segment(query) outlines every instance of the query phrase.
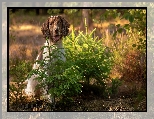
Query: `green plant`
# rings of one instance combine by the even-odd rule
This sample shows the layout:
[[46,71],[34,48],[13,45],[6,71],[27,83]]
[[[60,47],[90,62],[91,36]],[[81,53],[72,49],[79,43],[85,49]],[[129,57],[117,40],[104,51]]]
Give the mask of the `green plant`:
[[19,104],[23,103],[24,102],[26,97],[25,97],[23,93],[23,89],[24,89],[26,85],[25,82],[26,78],[26,74],[30,71],[31,67],[31,64],[27,62],[23,61],[18,61],[20,60],[16,61],[15,65],[12,65],[10,66],[9,75],[12,79],[12,80],[9,85],[9,103],[10,105],[13,104],[15,105],[16,110],[18,110]]
[[146,50],[146,11],[147,13],[146,9],[123,9],[119,11],[116,9],[112,9],[114,10],[106,10],[104,14],[103,13],[103,17],[105,20],[109,18],[108,17],[112,16],[113,18],[117,18],[124,19],[129,21],[129,23],[124,25],[125,26],[122,26],[119,24],[116,25],[117,29],[117,30],[114,34],[113,36],[116,37],[117,33],[122,33],[123,29],[125,29],[128,35],[132,38],[135,32],[136,34],[137,32],[138,40],[138,41],[132,44],[132,46],[137,48],[139,50],[143,52],[147,51]]
[[121,81],[117,78],[113,79],[111,79],[111,87],[108,88],[106,93],[108,93],[109,97],[111,95],[115,95],[117,93],[118,89],[118,87],[122,85],[122,81]]
[[[79,67],[75,65],[70,62],[69,60],[63,61],[63,58],[61,58],[64,54],[62,53],[60,48],[58,48],[54,45],[48,46],[43,46],[41,50],[48,49],[47,51],[42,54],[44,54],[48,53],[48,56],[47,56],[42,60],[41,61],[37,60],[36,62],[40,65],[38,69],[33,69],[29,75],[29,77],[34,74],[38,76],[38,77],[35,79],[39,81],[39,83],[38,87],[48,87],[47,92],[48,90],[48,94],[50,94],[53,102],[53,105],[55,105],[55,99],[58,98],[70,97],[76,94],[81,92],[81,84],[78,83],[81,78],[82,80],[82,78],[79,71],[77,70],[78,68]],[[48,40],[47,38],[47,42],[48,44]],[[52,51],[52,52],[49,51],[53,50]]]
[[67,60],[71,62],[75,65],[78,66],[78,70],[81,74],[83,78],[82,80],[83,82],[85,81],[88,85],[91,81],[91,79],[96,79],[96,83],[97,85],[102,87],[105,92],[106,87],[105,82],[106,79],[109,78],[110,71],[112,67],[113,63],[113,58],[109,48],[105,47],[103,44],[103,39],[98,39],[98,37],[95,37],[95,29],[89,33],[88,34],[87,26],[85,35],[84,33],[79,31],[78,35],[76,35],[74,30],[72,30],[72,32],[69,36],[68,35],[64,41],[64,46],[66,50],[65,50],[67,55],[66,56]]
[[[120,74],[119,78],[123,79],[121,80],[143,81],[143,84],[147,82],[144,82],[147,80],[145,79],[146,73],[146,66],[145,68],[146,61],[145,63],[146,55],[146,9],[142,8],[144,9],[123,9],[119,10],[115,9],[111,10],[110,9],[105,11],[105,12],[103,15],[104,20],[106,20],[111,16],[114,18],[123,19],[127,20],[127,24],[121,25],[122,24],[117,24],[115,25],[116,29],[115,34],[114,32],[113,36],[110,41],[110,48],[112,45],[113,49],[114,60],[115,65],[113,69],[115,70],[114,73],[117,72],[119,72],[116,74]],[[123,29],[126,31],[126,36],[125,38],[121,37],[118,41],[117,39],[117,35],[120,33],[122,33]]]

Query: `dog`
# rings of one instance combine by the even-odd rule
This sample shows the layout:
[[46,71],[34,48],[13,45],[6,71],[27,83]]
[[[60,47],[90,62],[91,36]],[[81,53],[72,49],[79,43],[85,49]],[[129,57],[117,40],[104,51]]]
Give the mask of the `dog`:
[[[64,37],[68,35],[69,31],[70,24],[61,16],[50,16],[43,24],[41,28],[41,30],[43,34],[44,39],[48,39],[44,44],[44,46],[49,46],[53,45],[57,47],[55,48],[60,48],[62,53],[65,54],[65,53],[62,42],[62,37]],[[38,76],[37,75],[33,75],[28,79],[27,80],[27,86],[25,90],[25,93],[29,96],[35,96],[37,97],[41,95],[41,89],[36,89],[36,86],[40,83],[34,79]],[[42,60],[47,56],[49,56],[49,52],[48,49],[44,48],[45,49],[41,51],[38,55],[36,59],[37,60]],[[36,62],[33,66],[33,69],[38,69],[40,65]],[[66,60],[63,54],[62,57],[61,57],[64,62]],[[45,91],[44,91],[45,93],[47,92]],[[48,41],[50,42],[47,42]]]

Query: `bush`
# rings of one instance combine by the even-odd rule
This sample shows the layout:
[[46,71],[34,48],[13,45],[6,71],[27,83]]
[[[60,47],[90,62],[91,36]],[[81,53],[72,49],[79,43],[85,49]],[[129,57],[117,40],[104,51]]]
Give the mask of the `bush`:
[[124,65],[123,70],[123,74],[122,79],[126,81],[133,82],[138,81],[144,83],[146,83],[146,66],[145,61],[141,61],[142,54],[140,52],[134,51],[130,51],[126,56],[123,62]]
[[[55,103],[55,98],[62,98],[66,97],[68,98],[77,94],[80,92],[81,92],[81,84],[77,83],[80,82],[78,81],[82,79],[81,74],[77,69],[78,69],[78,66],[77,66],[66,60],[67,61],[62,61],[64,60],[60,57],[63,57],[64,54],[61,51],[61,49],[57,48],[53,45],[49,46],[44,46],[43,45],[42,50],[45,48],[48,48],[48,51],[51,51],[52,48],[52,52],[49,52],[49,56],[45,57],[44,59],[40,61],[35,61],[41,66],[37,69],[34,69],[29,75],[30,78],[33,74],[39,76],[35,79],[39,81],[39,83],[38,87],[47,87],[47,93],[51,95],[53,103],[54,105]],[[45,51],[44,54],[46,53]],[[48,40],[47,41],[48,43]],[[60,55],[57,55],[58,54]]]
[[[23,61],[19,61],[18,59],[14,61],[15,64],[13,66],[13,62],[12,65],[10,66],[9,75],[12,79],[10,84],[9,85],[9,109],[11,105],[12,106],[15,106],[16,110],[21,109],[19,108],[20,104],[21,104],[25,101],[26,97],[24,96],[23,89],[24,89],[26,85],[25,83],[26,77],[25,73],[26,75],[31,69],[31,64],[27,62]],[[12,61],[11,59],[10,63]]]
[[94,34],[96,29],[93,30],[93,31],[89,33],[87,31],[84,35],[84,33],[79,31],[78,35],[76,35],[74,30],[72,30],[72,32],[69,36],[68,35],[64,41],[64,46],[66,50],[66,55],[67,61],[72,62],[73,65],[78,66],[78,70],[81,74],[83,78],[81,81],[90,84],[91,80],[92,79],[96,79],[95,85],[103,87],[102,88],[102,93],[104,93],[107,87],[106,86],[106,80],[111,77],[109,77],[110,71],[112,67],[113,63],[113,58],[109,48],[105,47],[103,44],[103,39],[98,39],[98,37],[95,37]]

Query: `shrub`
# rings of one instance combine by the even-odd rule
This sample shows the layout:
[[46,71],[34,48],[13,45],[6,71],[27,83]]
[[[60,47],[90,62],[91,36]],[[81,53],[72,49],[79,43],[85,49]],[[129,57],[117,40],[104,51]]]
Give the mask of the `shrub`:
[[107,91],[106,92],[108,95],[109,96],[115,95],[118,91],[118,87],[121,86],[122,82],[123,81],[121,81],[117,78],[113,79],[111,81],[111,86],[107,88]]
[[125,58],[123,62],[124,65],[123,70],[123,74],[122,79],[128,81],[139,81],[145,83],[146,79],[146,65],[144,60],[142,63],[141,59],[142,55],[141,57],[142,54],[140,52],[132,51],[128,53]]
[[[78,69],[78,66],[77,66],[66,60],[67,61],[63,61],[61,57],[63,57],[64,54],[62,53],[60,48],[57,48],[53,45],[49,46],[44,46],[43,45],[42,50],[45,48],[48,48],[48,51],[51,51],[52,48],[52,52],[49,52],[49,56],[45,57],[44,59],[40,61],[35,61],[41,66],[37,69],[32,70],[30,74],[29,73],[29,77],[34,74],[38,76],[38,77],[35,79],[39,81],[39,83],[38,87],[47,87],[47,93],[50,94],[54,105],[55,105],[55,98],[62,98],[66,97],[68,98],[72,96],[81,92],[81,84],[78,83],[80,79],[82,79],[80,72],[76,69]],[[44,54],[46,53],[45,51]],[[48,43],[48,40],[47,41]]]
[[79,31],[78,35],[76,35],[74,30],[72,30],[72,32],[64,41],[64,46],[66,50],[66,55],[67,61],[72,62],[74,65],[79,67],[78,70],[81,74],[83,78],[82,81],[83,83],[84,81],[88,84],[90,84],[91,80],[92,79],[96,79],[96,80],[95,84],[102,87],[102,91],[103,93],[106,89],[106,80],[111,77],[109,77],[110,71],[112,67],[113,63],[113,58],[109,48],[105,47],[103,44],[103,39],[98,39],[98,37],[95,37],[95,30],[97,29],[95,29],[89,33],[88,34],[87,29],[85,35],[84,33]]
[[10,84],[9,85],[9,106],[10,104],[9,108],[12,104],[13,107],[14,105],[17,111],[18,109],[20,104],[24,102],[26,97],[25,97],[23,93],[23,89],[24,89],[26,85],[25,82],[26,78],[26,74],[31,70],[31,64],[27,62],[18,60],[17,59],[14,66],[13,64],[10,66],[9,75],[12,79]]

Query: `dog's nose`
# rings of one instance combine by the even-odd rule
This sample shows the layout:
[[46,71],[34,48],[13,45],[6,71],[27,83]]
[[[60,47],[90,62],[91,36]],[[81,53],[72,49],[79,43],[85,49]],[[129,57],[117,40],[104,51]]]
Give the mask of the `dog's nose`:
[[55,32],[58,33],[58,28],[57,29],[56,27]]

